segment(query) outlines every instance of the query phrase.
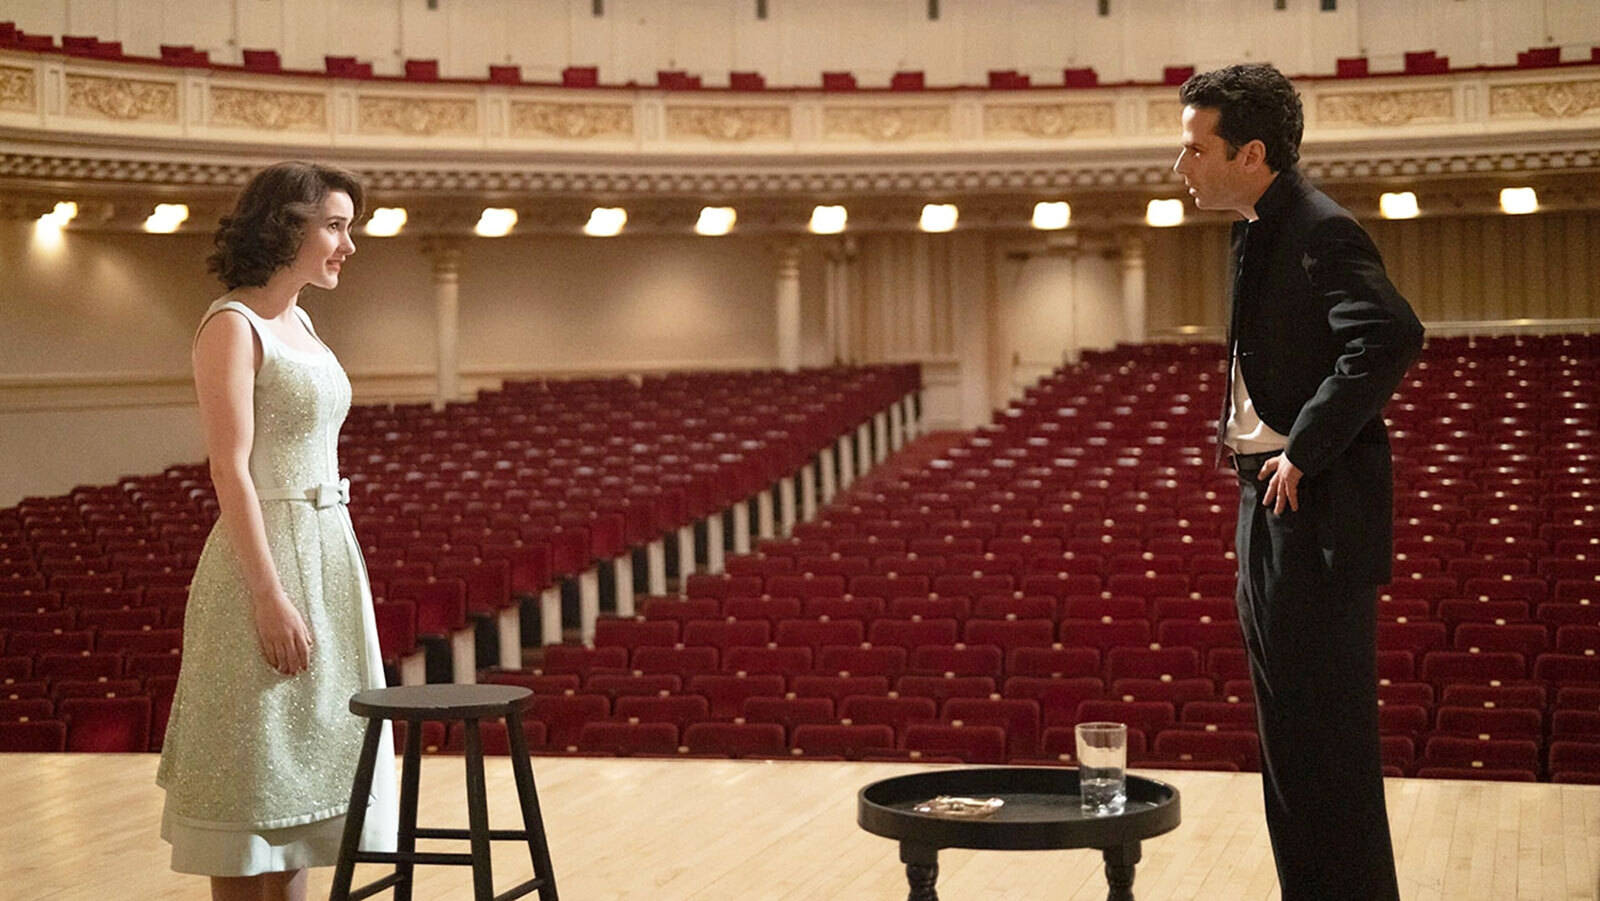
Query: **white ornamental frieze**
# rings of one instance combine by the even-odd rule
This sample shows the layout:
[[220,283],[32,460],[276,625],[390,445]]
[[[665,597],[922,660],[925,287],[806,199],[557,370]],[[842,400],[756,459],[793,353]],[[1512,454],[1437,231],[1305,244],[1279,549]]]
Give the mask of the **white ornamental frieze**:
[[1041,138],[1062,138],[1080,134],[1110,134],[1113,130],[1113,106],[1108,103],[1051,103],[1047,104],[998,104],[984,107],[984,131],[987,136],[1017,136]]
[[34,111],[37,107],[37,97],[34,72],[28,68],[0,66],[0,110]]
[[1556,119],[1573,118],[1589,114],[1600,113],[1600,80],[1494,86],[1490,92],[1490,118],[1533,118]]
[[666,111],[666,129],[670,138],[697,138],[723,142],[738,142],[754,140],[787,140],[791,134],[790,113],[788,108],[772,106],[720,106],[669,106]]
[[321,94],[214,87],[209,93],[211,105],[210,120],[213,124],[242,127],[270,131],[321,131],[327,128],[326,97]]
[[1349,126],[1392,127],[1421,122],[1447,122],[1453,118],[1452,92],[1448,89],[1365,92],[1322,95],[1317,98],[1318,125],[1323,126]]
[[443,135],[472,136],[477,134],[477,103],[473,100],[465,100],[405,97],[361,96],[358,102],[358,128],[361,133],[433,137]]
[[633,106],[625,104],[592,104],[541,102],[511,102],[511,133],[517,136],[543,136],[577,140],[611,137],[631,137],[634,132]]
[[67,113],[73,116],[131,121],[147,121],[173,123],[178,122],[178,89],[176,83],[84,75],[68,73],[66,77]]
[[889,142],[925,138],[949,137],[951,132],[951,114],[948,106],[882,106],[830,107],[824,108],[823,123],[823,136],[834,139],[863,139],[875,142]]

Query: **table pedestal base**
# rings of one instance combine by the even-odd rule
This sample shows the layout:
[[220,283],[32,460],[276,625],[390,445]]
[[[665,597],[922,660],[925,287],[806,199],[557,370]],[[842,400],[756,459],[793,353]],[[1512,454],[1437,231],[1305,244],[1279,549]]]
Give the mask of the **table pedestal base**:
[[[925,846],[902,843],[900,847],[900,858],[905,865],[909,889],[907,901],[938,901],[936,886],[938,871],[937,857],[938,849]],[[1103,849],[1104,868],[1109,889],[1106,901],[1136,901],[1132,889],[1135,877],[1135,868],[1142,856],[1141,843],[1134,842],[1125,845]]]

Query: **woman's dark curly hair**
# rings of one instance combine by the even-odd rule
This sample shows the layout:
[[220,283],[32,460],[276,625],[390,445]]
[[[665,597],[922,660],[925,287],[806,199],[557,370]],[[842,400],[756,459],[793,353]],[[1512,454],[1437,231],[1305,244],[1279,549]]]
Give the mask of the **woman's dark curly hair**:
[[260,287],[278,270],[292,263],[302,243],[307,222],[320,213],[325,196],[331,191],[342,191],[352,199],[354,219],[361,219],[365,197],[359,178],[349,171],[308,162],[290,161],[273,165],[254,175],[239,196],[231,214],[222,218],[214,237],[215,250],[207,260],[207,266],[229,290],[241,287]]
[[1179,96],[1184,105],[1219,110],[1217,133],[1230,147],[1229,158],[1250,141],[1260,139],[1266,147],[1266,164],[1277,173],[1297,164],[1304,125],[1302,105],[1298,94],[1287,77],[1270,64],[1241,64],[1193,75],[1180,87]]

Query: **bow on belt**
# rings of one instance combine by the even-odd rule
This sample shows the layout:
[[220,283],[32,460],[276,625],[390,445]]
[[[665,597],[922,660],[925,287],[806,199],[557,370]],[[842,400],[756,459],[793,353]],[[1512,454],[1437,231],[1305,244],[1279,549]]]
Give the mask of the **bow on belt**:
[[256,492],[261,500],[279,500],[309,502],[319,509],[341,504],[348,505],[350,498],[350,483],[348,478],[343,478],[336,482],[323,483],[309,488],[261,488]]

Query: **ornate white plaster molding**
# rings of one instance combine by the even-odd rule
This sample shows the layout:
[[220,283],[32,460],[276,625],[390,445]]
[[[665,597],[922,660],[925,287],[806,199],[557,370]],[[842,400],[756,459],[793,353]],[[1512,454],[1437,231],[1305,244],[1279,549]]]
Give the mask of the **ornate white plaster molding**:
[[[294,156],[325,159],[361,170],[379,191],[465,199],[478,192],[536,197],[608,195],[619,200],[727,193],[786,198],[1014,194],[1044,191],[1160,192],[1170,190],[1180,107],[1172,87],[1153,85],[1079,89],[740,93],[362,81],[163,67],[0,51],[0,182],[22,189],[74,181],[126,187],[234,187],[265,160]],[[1303,80],[1300,85],[1308,110],[1304,168],[1322,181],[1498,175],[1600,169],[1600,68],[1579,66],[1537,70],[1481,70],[1430,76]]]

